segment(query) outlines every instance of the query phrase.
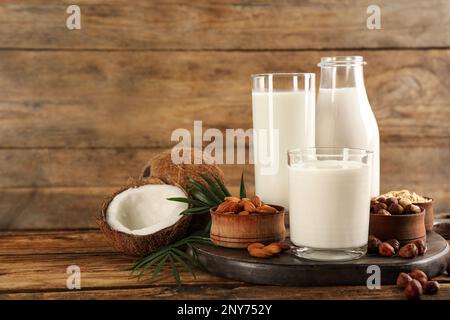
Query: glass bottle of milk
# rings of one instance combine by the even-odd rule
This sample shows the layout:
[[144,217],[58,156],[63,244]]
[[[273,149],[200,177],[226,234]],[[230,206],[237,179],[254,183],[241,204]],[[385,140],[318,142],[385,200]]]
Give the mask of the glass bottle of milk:
[[379,136],[378,126],[367,97],[364,82],[363,69],[364,61],[362,56],[338,56],[336,57],[323,57],[318,65],[321,69],[320,85],[316,107],[316,147],[358,148],[373,151],[373,158],[371,174],[371,196],[380,195],[380,169]]
[[289,207],[287,153],[288,149],[313,147],[315,139],[315,73],[276,73],[274,74],[257,74],[252,76],[252,93],[253,143],[255,170],[255,193],[267,203]]

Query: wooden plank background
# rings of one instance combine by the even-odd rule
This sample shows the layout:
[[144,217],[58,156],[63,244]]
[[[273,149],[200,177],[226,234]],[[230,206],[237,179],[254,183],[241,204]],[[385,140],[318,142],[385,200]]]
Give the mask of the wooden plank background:
[[[136,177],[146,162],[157,153],[171,146],[170,135],[175,128],[192,129],[194,120],[203,120],[204,128],[251,128],[250,74],[264,72],[313,71],[319,76],[316,64],[323,55],[363,55],[368,62],[365,71],[366,89],[381,132],[382,191],[400,188],[409,188],[435,198],[436,212],[450,212],[450,2],[443,0],[422,0],[376,1],[381,8],[382,30],[366,30],[366,8],[373,1],[292,1],[157,1],[93,0],[77,1],[82,13],[82,30],[70,31],[65,27],[66,11],[69,1],[39,0],[19,1],[5,0],[0,3],[0,169],[0,229],[37,229],[94,227],[94,217],[103,198],[131,177]],[[224,165],[224,169],[232,189],[236,190],[243,166]],[[252,185],[252,167],[245,166],[246,173]]]

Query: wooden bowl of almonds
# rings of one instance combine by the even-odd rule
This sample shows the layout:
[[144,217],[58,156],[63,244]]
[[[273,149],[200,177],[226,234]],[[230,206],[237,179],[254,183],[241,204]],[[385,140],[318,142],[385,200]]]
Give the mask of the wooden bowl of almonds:
[[286,231],[284,221],[285,217],[285,208],[277,205],[266,204],[260,200],[256,195],[250,198],[226,197],[224,202],[210,210],[212,222],[210,236],[212,242],[219,246],[231,248],[247,248],[248,245],[255,242],[264,243],[280,242],[285,239]]

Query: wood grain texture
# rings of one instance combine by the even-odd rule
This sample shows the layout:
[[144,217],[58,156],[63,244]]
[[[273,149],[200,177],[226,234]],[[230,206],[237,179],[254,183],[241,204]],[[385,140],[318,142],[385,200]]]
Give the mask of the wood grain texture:
[[[337,287],[311,287],[307,288],[295,287],[256,286],[216,277],[198,270],[196,280],[182,272],[184,285],[178,289],[169,273],[165,272],[161,280],[151,285],[128,278],[128,272],[124,270],[133,262],[133,258],[127,257],[107,251],[108,245],[104,237],[94,230],[76,231],[28,232],[0,232],[0,299],[404,299],[402,292],[393,286],[383,286],[381,290],[368,290],[365,286]],[[82,290],[67,290],[66,285],[66,267],[73,264],[80,265]],[[448,276],[444,275],[437,278],[441,284],[441,290],[437,296],[424,296],[424,299],[450,299],[450,284]]]
[[[0,299],[31,299],[35,300],[44,299],[74,299],[115,300],[119,299],[130,300],[163,300],[167,299],[172,300],[266,300],[399,300],[405,300],[403,292],[394,286],[384,286],[379,290],[369,290],[364,286],[357,286],[315,287],[287,287],[265,286],[184,286],[180,289],[166,286],[158,286],[158,287],[123,289],[99,290],[78,290],[58,292],[38,292],[0,293]],[[441,284],[439,294],[435,295],[424,295],[421,300],[446,300],[450,299],[450,284]]]
[[[204,129],[251,128],[251,85],[249,77],[252,73],[276,71],[319,71],[316,65],[321,56],[342,54],[342,52],[199,52],[98,52],[0,51],[0,85],[2,92],[0,103],[0,148],[113,148],[137,148],[166,147],[172,144],[171,133],[178,128],[193,129],[193,120],[203,120]],[[368,62],[366,69],[366,86],[369,98],[379,124],[382,141],[405,146],[450,146],[450,92],[446,83],[450,69],[450,50],[400,51],[353,51],[344,54],[362,54]]]
[[106,237],[97,229],[88,230],[88,229],[82,230],[63,230],[41,231],[30,231],[26,232],[8,231],[0,232],[0,256],[9,255],[31,255],[54,254],[80,254],[95,253],[99,254],[108,253],[114,253],[115,251],[107,241]]
[[[135,259],[118,254],[91,254],[87,255],[75,254],[58,255],[48,254],[37,256],[2,256],[0,266],[0,292],[31,290],[48,291],[65,290],[67,277],[66,270],[68,266],[76,265],[81,268],[82,284],[85,289],[129,287],[136,288],[144,288],[149,286],[150,276],[145,276],[138,282],[136,278],[130,278],[128,269],[135,263]],[[196,279],[181,268],[179,268],[181,278],[186,285],[192,284],[201,285],[220,283],[241,283],[237,281],[227,280],[196,270]],[[165,268],[154,285],[176,285],[170,268]]]
[[[144,166],[158,154],[168,149],[138,149],[130,148],[110,149],[0,149],[0,188],[45,187],[119,187],[124,185],[129,178],[139,178]],[[251,184],[253,180],[253,169],[249,166],[235,164],[231,165],[219,165],[224,172],[226,184],[237,185],[240,181],[241,171],[245,170],[246,179]],[[249,150],[243,150],[247,155]]]
[[12,48],[79,49],[124,49],[128,50],[181,49],[281,49],[330,48],[358,48],[441,47],[450,45],[450,3],[444,0],[400,0],[394,1],[380,0],[376,3],[381,9],[382,30],[368,30],[366,26],[367,8],[374,1],[328,0],[297,1],[287,0],[260,1],[256,0],[187,1],[177,2],[158,0],[148,1],[142,0],[130,2],[125,0],[104,1],[81,0],[77,1],[82,13],[82,29],[70,32],[65,25],[67,7],[71,2],[54,0],[43,3],[38,0],[29,0],[20,4],[13,0],[3,0],[0,5],[0,19],[2,26],[0,31],[1,47]]

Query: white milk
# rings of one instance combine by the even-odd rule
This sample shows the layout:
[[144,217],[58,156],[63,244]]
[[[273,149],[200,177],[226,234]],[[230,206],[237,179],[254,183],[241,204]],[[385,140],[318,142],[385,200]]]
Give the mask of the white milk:
[[271,128],[279,130],[279,139],[274,139],[274,146],[275,162],[278,158],[278,163],[272,163],[279,169],[271,174],[264,174],[272,172],[268,166],[257,160],[266,160],[257,157],[257,152],[262,153],[267,156],[269,148],[267,139],[254,139],[255,165],[255,193],[267,203],[282,205],[288,208],[288,184],[287,161],[287,150],[294,148],[314,147],[315,139],[315,112],[314,108],[315,102],[315,94],[311,92],[305,100],[305,91],[285,91],[272,93],[264,92],[253,92],[253,127],[258,136],[261,128],[268,130]]
[[297,246],[321,249],[356,248],[366,245],[367,241],[369,225],[369,208],[370,198],[369,169],[367,165],[357,161],[325,160],[295,164],[289,167],[290,211],[290,239]]
[[328,147],[357,148],[374,151],[373,159],[371,195],[376,196],[380,194],[380,170],[379,133],[377,123],[371,108],[364,88],[360,89],[356,87],[350,87],[346,88],[336,88],[332,89],[320,88],[316,108],[316,147]]

